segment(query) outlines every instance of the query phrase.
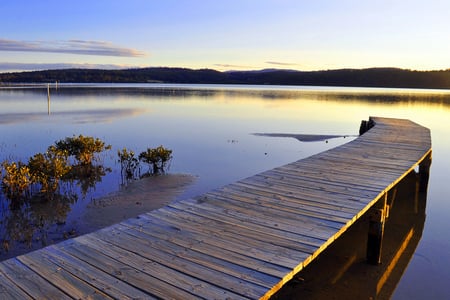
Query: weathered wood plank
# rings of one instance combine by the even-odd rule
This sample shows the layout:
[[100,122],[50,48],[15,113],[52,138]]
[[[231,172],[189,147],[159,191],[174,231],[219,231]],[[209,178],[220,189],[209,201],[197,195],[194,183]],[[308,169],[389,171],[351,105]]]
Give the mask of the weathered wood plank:
[[48,281],[34,272],[16,259],[15,258],[4,261],[0,266],[0,273],[3,277],[0,284],[10,281],[16,285],[22,290],[29,295],[31,295],[35,298],[40,299],[50,298],[51,299],[73,299],[65,294],[57,287],[53,285]]
[[346,174],[342,172],[333,172],[329,170],[319,170],[311,168],[295,169],[287,169],[275,168],[275,169],[262,173],[271,175],[284,177],[293,180],[303,180],[303,178],[308,180],[319,181],[326,181],[332,184],[341,185],[348,185],[349,182],[354,182],[354,187],[359,187],[364,189],[375,190],[383,189],[389,181],[385,180],[382,180],[378,178],[357,176],[354,174]]
[[45,254],[46,248],[40,251],[35,251],[22,256],[16,257],[19,261],[26,265],[41,276],[50,281],[64,292],[72,297],[80,299],[113,299],[91,285],[81,280],[66,270],[62,268],[53,262],[45,258]]
[[45,251],[41,251],[39,252],[41,260],[46,260],[53,263],[63,269],[77,277],[81,280],[91,285],[105,294],[115,299],[157,299],[124,282],[118,280],[114,277],[106,273],[101,270],[90,265],[63,251],[58,246],[48,246]]
[[[184,299],[201,298],[192,293],[190,293],[184,289],[191,289],[195,288],[182,280],[173,284],[168,283],[164,280],[172,278],[167,278],[168,274],[166,269],[162,269],[151,260],[145,260],[141,258],[134,261],[128,258],[134,254],[130,253],[120,253],[114,252],[112,248],[103,248],[99,250],[95,244],[90,244],[86,243],[81,239],[75,239],[65,245],[61,250],[81,260],[98,268],[119,280],[135,287],[146,293],[151,297],[179,299]],[[139,265],[135,265],[137,261]]]
[[319,212],[325,215],[329,215],[344,218],[350,218],[359,210],[352,208],[347,208],[337,205],[330,204],[325,201],[323,203],[312,201],[306,197],[300,198],[293,195],[285,196],[287,195],[281,195],[275,192],[270,193],[270,192],[245,187],[238,185],[232,184],[225,187],[211,191],[206,194],[216,194],[233,198],[235,198],[241,201],[245,201],[249,198],[261,205],[275,209],[287,210],[295,212],[304,210],[309,211]]
[[247,246],[246,249],[238,244],[232,245],[218,239],[207,238],[190,233],[185,229],[172,226],[166,226],[163,224],[157,224],[148,220],[141,220],[129,219],[121,224],[128,225],[136,231],[132,234],[141,235],[144,239],[145,235],[150,235],[199,252],[235,263],[252,269],[257,268],[266,273],[272,276],[279,276],[284,271],[290,267],[294,261],[287,257],[279,260],[272,254],[265,253]]
[[269,193],[278,193],[282,195],[289,196],[298,197],[302,199],[306,198],[312,201],[328,201],[334,204],[342,206],[350,209],[354,208],[359,209],[366,206],[368,202],[372,200],[375,193],[362,195],[347,193],[341,193],[315,188],[312,186],[295,186],[282,184],[278,185],[275,182],[269,183],[263,180],[242,180],[234,184],[253,189],[258,188]]
[[[206,298],[227,297],[231,297],[236,298],[241,296],[254,298],[267,288],[269,282],[263,282],[266,287],[246,281],[242,275],[232,276],[222,270],[212,269],[185,259],[179,255],[179,251],[192,252],[187,249],[183,249],[166,243],[162,243],[154,239],[143,239],[141,235],[133,234],[129,227],[117,226],[115,232],[107,231],[99,231],[98,234],[99,239],[88,236],[83,237],[83,241],[100,250],[104,248],[113,248],[116,252],[125,254],[130,252],[134,254],[150,260],[169,268],[174,269],[184,274],[194,278],[200,274],[204,274],[202,280],[196,280],[191,284],[204,287],[205,291],[201,293],[197,290],[197,294]],[[221,285],[225,286],[219,290],[216,287]],[[223,289],[230,291],[225,294]],[[243,270],[237,266],[237,269]],[[269,279],[266,275],[264,278]],[[229,263],[226,267],[230,267]],[[270,282],[273,282],[274,278]]]
[[268,209],[271,209],[290,212],[300,215],[308,215],[312,216],[316,215],[320,218],[326,218],[326,220],[334,220],[335,217],[337,222],[345,221],[352,217],[354,214],[339,209],[340,207],[336,206],[334,210],[330,208],[326,208],[313,204],[309,201],[305,201],[303,205],[292,197],[279,197],[274,193],[267,195],[251,189],[244,189],[238,186],[229,185],[225,188],[215,190],[207,193],[205,196],[209,195],[213,195],[220,198],[232,199],[236,201],[240,201],[262,206]]
[[177,228],[183,228],[183,234],[193,235],[203,241],[208,241],[208,244],[219,247],[215,252],[221,252],[223,249],[232,250],[238,253],[249,255],[252,257],[279,265],[289,267],[294,263],[300,259],[304,259],[315,251],[317,247],[310,246],[284,241],[284,246],[276,244],[266,238],[266,240],[254,238],[251,239],[245,235],[245,231],[237,227],[232,231],[225,232],[222,228],[213,228],[215,227],[204,228],[201,224],[194,222],[185,223],[165,217],[162,214],[144,215],[141,218],[145,218],[149,223],[158,224],[162,223],[168,226],[180,226]]
[[207,201],[197,206],[179,202],[169,205],[172,207],[197,213],[215,214],[218,216],[228,216],[234,218],[236,222],[241,222],[262,225],[268,227],[274,227],[284,231],[305,235],[313,238],[326,240],[329,235],[336,231],[338,229],[322,225],[306,229],[301,225],[309,226],[306,222],[301,222],[297,223],[274,218],[268,219],[262,212],[256,212],[251,215],[238,211],[231,210],[224,208],[219,208],[214,205],[209,205]]
[[258,175],[242,180],[242,182],[253,184],[257,183],[265,185],[269,188],[275,187],[289,190],[290,191],[299,193],[297,189],[302,188],[322,191],[349,196],[356,196],[361,199],[365,198],[368,199],[372,199],[377,196],[380,190],[368,190],[360,189],[349,186],[343,186],[327,185],[326,182],[319,182],[307,181],[293,182],[280,177],[279,178],[263,175]]
[[282,239],[299,243],[302,252],[308,252],[306,249],[314,249],[319,247],[323,242],[323,240],[305,235],[285,231],[275,227],[269,227],[255,223],[248,223],[244,222],[236,223],[236,219],[225,215],[221,215],[213,212],[209,213],[207,210],[189,211],[172,207],[166,207],[156,212],[150,212],[146,214],[153,216],[156,214],[162,217],[170,218],[175,215],[190,222],[194,220],[202,224],[218,223],[222,226],[229,228],[233,231],[239,230],[240,234],[244,234],[246,233],[251,237],[253,233],[266,235],[266,239]]
[[263,248],[275,246],[279,247],[281,252],[285,248],[303,253],[312,253],[322,244],[318,242],[313,245],[308,241],[304,242],[297,238],[293,239],[286,238],[274,235],[270,233],[257,231],[253,228],[250,228],[224,222],[220,220],[203,218],[199,218],[195,215],[189,213],[172,210],[164,210],[164,213],[158,212],[156,215],[151,212],[140,216],[150,222],[158,223],[159,225],[163,222],[168,225],[178,227],[187,227],[200,232],[205,235],[210,236],[215,236],[227,239],[237,240],[241,242],[251,243],[257,247],[262,247],[260,245],[253,243],[253,239],[256,242],[264,242]]

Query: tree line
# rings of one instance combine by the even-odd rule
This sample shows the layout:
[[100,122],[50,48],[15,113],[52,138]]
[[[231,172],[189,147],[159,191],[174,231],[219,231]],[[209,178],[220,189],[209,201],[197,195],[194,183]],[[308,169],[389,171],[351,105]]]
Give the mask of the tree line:
[[0,73],[0,84],[15,83],[45,83],[58,81],[64,83],[172,83],[195,84],[244,84],[267,85],[296,85],[377,87],[406,88],[422,88],[445,89],[450,88],[450,69],[433,71],[418,71],[395,68],[342,69],[317,71],[302,71],[271,69],[256,71],[232,71],[222,72],[210,69],[195,69],[158,67],[156,68],[147,68],[116,70],[84,69],[66,69],[25,72],[5,73]]

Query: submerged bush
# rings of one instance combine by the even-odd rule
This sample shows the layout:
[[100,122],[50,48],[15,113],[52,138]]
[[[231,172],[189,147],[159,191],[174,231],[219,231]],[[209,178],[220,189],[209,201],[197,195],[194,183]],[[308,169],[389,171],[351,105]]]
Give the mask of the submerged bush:
[[81,164],[91,164],[95,153],[100,153],[106,150],[111,149],[111,145],[105,145],[105,143],[99,139],[88,136],[79,135],[79,136],[68,137],[55,143],[56,148],[62,151],[67,151],[69,156],[74,156],[77,161]]
[[119,161],[121,165],[121,173],[122,177],[128,180],[134,178],[136,174],[137,170],[139,166],[139,161],[135,156],[135,155],[134,151],[123,148],[122,150],[118,150],[118,153]]
[[2,187],[4,192],[8,198],[13,199],[19,199],[26,195],[31,183],[31,179],[30,171],[29,167],[21,162],[12,162],[4,161],[2,164]]
[[[92,166],[95,153],[99,153],[110,148],[111,146],[105,146],[104,142],[97,138],[81,136],[69,138],[58,141],[53,145],[49,146],[45,153],[37,153],[29,159],[28,164],[4,161],[1,166],[2,187],[5,194],[9,199],[14,200],[30,198],[33,191],[37,189],[41,193],[45,194],[46,199],[53,199],[59,187],[60,180],[68,180],[79,179],[82,184],[82,188],[87,188],[99,181],[106,171],[102,166]],[[67,158],[74,156],[78,163],[76,172],[70,172],[74,169]],[[81,176],[89,177],[88,180],[82,180]]]
[[164,146],[160,146],[156,148],[149,148],[145,151],[140,153],[139,160],[147,164],[152,167],[151,173],[155,174],[164,173],[166,168],[170,162],[172,158],[172,150],[162,147]]
[[60,150],[51,145],[46,153],[38,153],[29,159],[28,165],[30,172],[32,182],[35,183],[40,184],[40,191],[44,193],[54,193],[58,188],[60,179],[68,173],[71,169],[71,167],[68,163],[67,159],[68,155],[67,151]]
[[73,166],[68,174],[64,176],[63,180],[65,181],[74,182],[80,189],[82,196],[85,197],[87,193],[90,189],[94,189],[97,183],[101,182],[103,177],[108,173],[111,172],[111,168],[106,168],[102,165],[96,165],[88,164],[86,165],[77,165]]

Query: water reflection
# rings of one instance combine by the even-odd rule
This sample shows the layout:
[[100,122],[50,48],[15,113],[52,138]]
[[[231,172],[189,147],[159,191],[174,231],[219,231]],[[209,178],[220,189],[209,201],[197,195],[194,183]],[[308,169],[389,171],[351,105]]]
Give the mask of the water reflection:
[[[31,88],[0,88],[0,104],[1,110],[0,123],[0,159],[26,160],[34,153],[42,152],[57,139],[80,134],[99,137],[113,146],[113,151],[104,158],[103,165],[112,169],[86,195],[86,201],[78,201],[72,205],[64,225],[55,226],[47,235],[56,237],[80,227],[80,217],[91,199],[99,199],[103,195],[120,190],[120,166],[116,165],[117,158],[114,154],[124,147],[137,151],[162,145],[174,150],[174,157],[170,171],[174,173],[187,173],[195,175],[198,180],[179,197],[192,197],[254,174],[295,161],[348,142],[351,138],[337,138],[326,141],[304,143],[292,138],[255,136],[250,133],[283,133],[351,136],[358,133],[360,121],[370,116],[378,116],[410,119],[432,130],[434,163],[430,187],[425,230],[418,248],[420,255],[414,256],[394,296],[400,299],[423,299],[431,294],[436,298],[449,298],[448,283],[445,279],[450,277],[448,254],[450,247],[449,239],[441,238],[449,235],[450,216],[448,173],[450,166],[450,130],[448,121],[450,117],[450,91],[397,89],[312,87],[138,84],[59,86],[57,91],[51,86],[51,110],[55,115],[47,116],[47,87]],[[1,201],[1,215],[10,208]]]
[[[397,103],[432,103],[450,106],[450,91],[444,90],[404,89],[368,88],[327,87],[301,86],[263,86],[241,85],[199,85],[165,84],[61,84],[58,89],[52,88],[51,94],[63,98],[72,98],[76,96],[91,98],[95,98],[99,96],[113,96],[124,95],[135,98],[164,98],[168,100],[180,100],[193,98],[206,100],[219,99],[236,99],[292,100],[322,100],[345,101],[359,101],[388,104]],[[39,87],[19,88],[0,88],[1,93],[7,93],[12,96],[20,94],[22,98],[28,94],[40,94],[47,99],[47,85]]]
[[427,196],[426,192],[420,192],[420,176],[413,171],[390,192],[388,200],[391,205],[389,216],[386,222],[383,242],[382,257],[382,263],[378,266],[369,265],[366,261],[366,243],[370,210],[344,234],[326,250],[312,263],[300,272],[277,294],[271,298],[276,299],[390,299],[395,289],[410,261],[421,238],[424,227]]
[[[11,257],[36,249],[43,247],[56,241],[63,239],[70,234],[64,228],[65,221],[71,209],[71,205],[76,202],[78,196],[71,194],[56,194],[52,200],[44,203],[37,201],[10,202],[6,200],[2,200],[2,204],[9,203],[9,207],[5,207],[1,210],[0,233],[0,240],[2,243],[0,249],[0,257],[4,259]],[[60,235],[56,234],[61,228],[63,231]]]
[[0,125],[9,125],[50,120],[47,115],[51,115],[51,120],[59,119],[76,124],[110,123],[116,119],[136,116],[146,112],[145,110],[137,109],[95,109],[89,110],[67,111],[63,111],[51,112],[50,107],[46,114],[33,112],[27,113],[14,113],[0,114]]
[[5,194],[0,194],[1,212],[0,221],[0,256],[1,260],[16,256],[48,245],[65,239],[77,234],[77,229],[66,225],[66,220],[74,204],[81,199],[84,199],[90,190],[95,189],[97,183],[101,182],[103,177],[112,170],[101,165],[84,164],[74,166],[68,175],[63,178],[58,190],[49,197],[47,194],[37,193],[27,197],[8,199]]

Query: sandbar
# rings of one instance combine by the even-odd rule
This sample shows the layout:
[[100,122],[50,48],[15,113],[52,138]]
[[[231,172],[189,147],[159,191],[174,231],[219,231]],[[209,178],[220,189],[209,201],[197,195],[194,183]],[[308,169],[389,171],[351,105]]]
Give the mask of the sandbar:
[[324,141],[335,138],[345,138],[349,136],[350,135],[329,135],[307,134],[299,134],[279,133],[255,133],[253,134],[257,136],[276,137],[283,137],[294,138],[302,142],[311,142]]
[[115,224],[127,219],[139,216],[139,215],[165,206],[176,199],[187,188],[195,182],[196,177],[192,175],[182,174],[167,174],[163,175],[146,177],[132,182],[123,187],[118,191],[92,201],[86,208],[80,220],[78,231],[79,234],[87,233]]

